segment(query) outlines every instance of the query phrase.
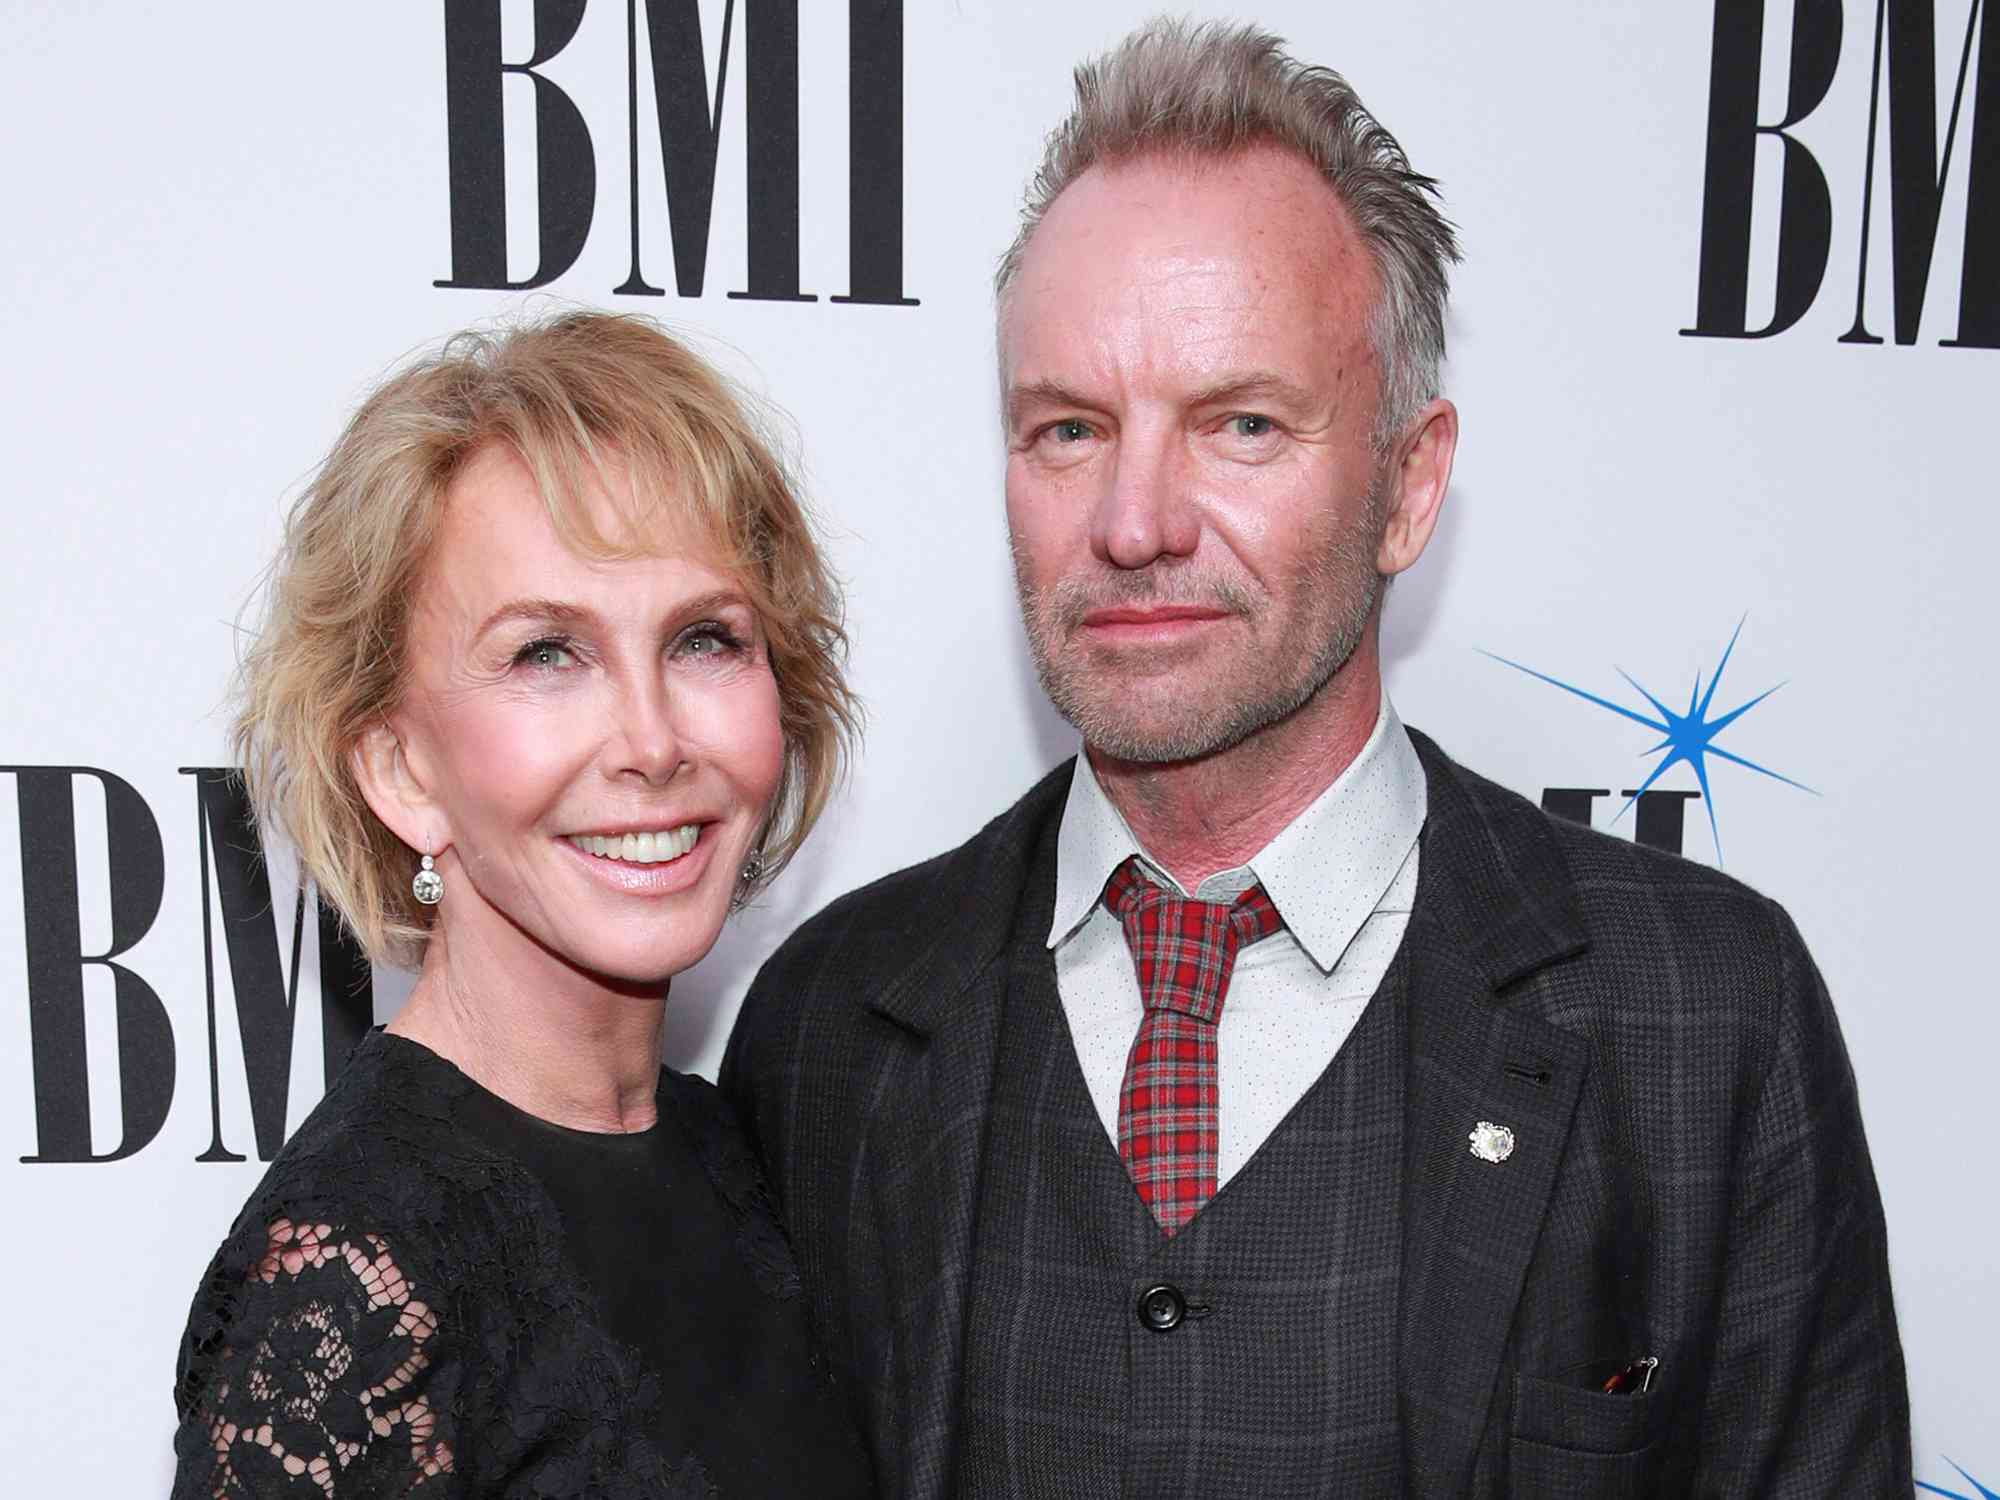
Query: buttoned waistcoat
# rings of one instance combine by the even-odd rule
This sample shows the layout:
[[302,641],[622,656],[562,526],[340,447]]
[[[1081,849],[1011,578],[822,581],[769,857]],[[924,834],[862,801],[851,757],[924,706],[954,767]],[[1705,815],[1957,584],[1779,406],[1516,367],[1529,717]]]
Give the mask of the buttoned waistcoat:
[[[1406,970],[1399,1273],[1395,1287],[1396,1398],[1406,1491],[1413,1496],[1906,1495],[1909,1484],[1907,1397],[1887,1275],[1885,1233],[1849,1068],[1823,984],[1782,909],[1720,873],[1560,821],[1462,768],[1413,731],[1429,792],[1418,891],[1399,962]],[[758,1146],[792,1237],[824,1350],[868,1437],[883,1495],[919,1500],[959,1493],[971,1294],[1014,927],[1039,842],[1060,817],[1070,771],[1062,766],[961,848],[844,897],[806,925],[766,964],[745,1003],[720,1078]],[[1593,1384],[1605,1369],[1645,1355],[1661,1361],[1648,1394],[1604,1395]],[[1500,1162],[1470,1149],[1482,1123],[1506,1126],[1515,1145]]]
[[1168,1237],[1139,1196],[1091,1097],[1071,1039],[1049,946],[1056,837],[1044,833],[1010,943],[1008,983],[982,1160],[953,1486],[967,1500],[1008,1500],[1017,1495],[1200,1495],[1205,1500],[1265,1500],[1273,1494],[1338,1494],[1346,1500],[1396,1500],[1403,1492],[1396,1353],[1406,966],[1395,962],[1341,1050],[1246,1163],[1178,1233]]

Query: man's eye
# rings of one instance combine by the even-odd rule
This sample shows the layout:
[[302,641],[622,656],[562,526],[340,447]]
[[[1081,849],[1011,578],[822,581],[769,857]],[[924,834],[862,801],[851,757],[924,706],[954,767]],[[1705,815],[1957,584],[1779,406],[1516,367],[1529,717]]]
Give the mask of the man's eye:
[[567,642],[554,639],[540,639],[526,644],[517,652],[515,660],[519,664],[544,669],[564,668],[574,664],[574,656]]
[[1081,441],[1090,436],[1090,430],[1087,424],[1079,419],[1067,419],[1056,423],[1047,429],[1048,435],[1059,444],[1069,444]]
[[1275,425],[1270,418],[1255,414],[1239,414],[1229,418],[1227,424],[1231,432],[1238,437],[1255,439],[1269,435],[1275,429]]

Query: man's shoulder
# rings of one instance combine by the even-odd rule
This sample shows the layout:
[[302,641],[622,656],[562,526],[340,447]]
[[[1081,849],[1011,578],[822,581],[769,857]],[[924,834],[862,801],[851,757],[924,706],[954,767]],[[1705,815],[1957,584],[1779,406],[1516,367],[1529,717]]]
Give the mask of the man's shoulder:
[[1688,857],[1558,816],[1502,785],[1455,762],[1446,762],[1457,787],[1504,855],[1531,841],[1554,853],[1574,896],[1576,911],[1594,947],[1615,951],[1680,945],[1695,938],[1711,950],[1754,944],[1768,946],[1774,936],[1796,939],[1789,918],[1777,901],[1730,873]]
[[1518,794],[1435,756],[1433,813],[1443,826],[1427,833],[1423,873],[1451,920],[1430,929],[1482,966],[1514,1007],[1590,1040],[1611,1076],[1658,1076],[1664,1069],[1687,1082],[1731,1087],[1763,1073],[1787,1031],[1814,1055],[1834,1055],[1837,1034],[1826,993],[1797,928],[1778,902],[1722,870],[1551,814]]
[[1778,901],[1735,875],[1681,854],[1543,813],[1569,865],[1586,924],[1598,936],[1615,929],[1630,943],[1678,945],[1695,940],[1714,952],[1744,945],[1766,945],[1781,931],[1791,933],[1791,921]]
[[1062,809],[1074,762],[1065,761],[963,843],[938,855],[887,874],[839,897],[799,927],[766,962],[759,981],[810,982],[831,963],[851,975],[899,969],[944,937],[967,936],[1011,912],[1021,895],[1037,839]]

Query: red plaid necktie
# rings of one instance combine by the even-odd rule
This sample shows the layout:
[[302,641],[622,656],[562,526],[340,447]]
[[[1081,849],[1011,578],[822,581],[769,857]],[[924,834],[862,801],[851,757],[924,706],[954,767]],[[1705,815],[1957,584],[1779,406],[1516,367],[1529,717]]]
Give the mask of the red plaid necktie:
[[1186,899],[1148,880],[1134,858],[1122,863],[1107,882],[1103,902],[1120,919],[1135,965],[1145,1011],[1130,1054],[1120,1095],[1118,1148],[1140,1196],[1169,1236],[1183,1227],[1216,1192],[1219,1131],[1217,1027],[1238,949],[1280,931],[1282,920],[1260,884],[1249,888],[1231,905]]

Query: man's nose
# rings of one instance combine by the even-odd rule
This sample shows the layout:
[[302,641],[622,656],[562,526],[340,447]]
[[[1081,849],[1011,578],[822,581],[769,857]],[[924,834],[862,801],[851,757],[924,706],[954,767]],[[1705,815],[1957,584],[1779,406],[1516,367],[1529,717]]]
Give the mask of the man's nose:
[[1122,569],[1142,569],[1164,558],[1191,556],[1197,546],[1200,530],[1186,451],[1168,432],[1154,434],[1129,430],[1120,439],[1113,464],[1107,466],[1105,488],[1098,498],[1090,536],[1094,553],[1102,560]]

